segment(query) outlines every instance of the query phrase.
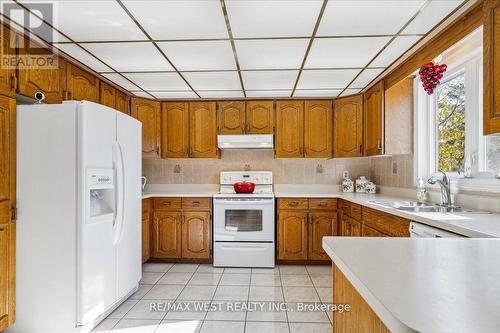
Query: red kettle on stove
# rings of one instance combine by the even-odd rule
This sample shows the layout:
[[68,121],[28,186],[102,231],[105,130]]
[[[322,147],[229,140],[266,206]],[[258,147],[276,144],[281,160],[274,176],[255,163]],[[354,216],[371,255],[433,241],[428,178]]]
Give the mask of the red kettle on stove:
[[243,182],[237,182],[233,184],[234,189],[236,193],[253,193],[255,188],[255,183],[251,182],[241,181]]

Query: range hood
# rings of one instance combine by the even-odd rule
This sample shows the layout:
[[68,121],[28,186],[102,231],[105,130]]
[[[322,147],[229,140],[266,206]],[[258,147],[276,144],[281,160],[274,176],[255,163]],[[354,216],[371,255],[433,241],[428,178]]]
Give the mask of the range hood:
[[218,148],[223,149],[273,149],[273,134],[267,134],[263,135],[217,135]]

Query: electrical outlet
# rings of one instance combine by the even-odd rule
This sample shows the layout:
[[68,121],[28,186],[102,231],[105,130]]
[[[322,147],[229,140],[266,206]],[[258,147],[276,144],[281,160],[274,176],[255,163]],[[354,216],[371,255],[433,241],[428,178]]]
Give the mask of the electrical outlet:
[[349,171],[345,170],[342,172],[342,178],[345,179],[349,179]]
[[174,167],[174,173],[178,173],[177,174],[181,173],[182,170],[180,165],[178,164],[177,163]]
[[392,164],[392,173],[393,175],[397,175],[398,173],[398,163],[395,161],[393,161]]
[[316,173],[318,174],[322,174],[324,169],[323,168],[322,164],[318,164],[316,168]]
[[245,164],[244,167],[244,171],[251,171],[251,165],[247,164]]

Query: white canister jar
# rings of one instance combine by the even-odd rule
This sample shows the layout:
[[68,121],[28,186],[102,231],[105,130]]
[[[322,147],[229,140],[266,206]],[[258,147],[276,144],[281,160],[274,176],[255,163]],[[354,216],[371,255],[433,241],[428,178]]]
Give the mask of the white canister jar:
[[350,179],[344,179],[342,182],[342,191],[348,193],[353,193],[354,191],[354,182]]
[[356,178],[356,183],[355,188],[356,192],[361,193],[366,193],[366,185],[368,181],[365,176],[360,176],[357,180]]
[[366,193],[373,194],[377,193],[376,192],[376,185],[372,182],[367,182],[365,190],[366,190]]

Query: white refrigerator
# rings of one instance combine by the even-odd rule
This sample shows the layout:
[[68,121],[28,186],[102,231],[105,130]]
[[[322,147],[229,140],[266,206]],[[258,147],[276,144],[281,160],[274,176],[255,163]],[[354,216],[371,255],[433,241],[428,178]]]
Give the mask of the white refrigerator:
[[141,123],[136,120],[111,108],[90,102],[67,101],[56,105],[25,105],[17,107],[17,202],[18,212],[16,249],[17,253],[16,274],[16,322],[8,332],[53,333],[88,332],[136,290],[141,276]]

